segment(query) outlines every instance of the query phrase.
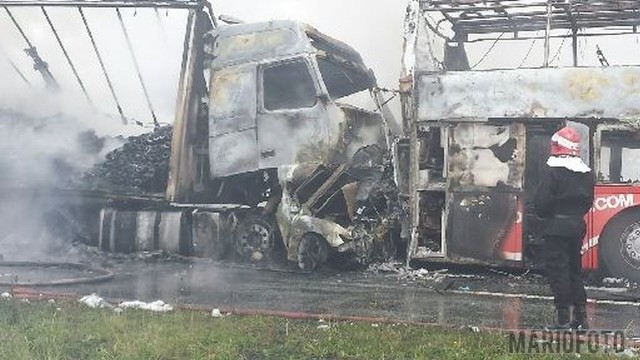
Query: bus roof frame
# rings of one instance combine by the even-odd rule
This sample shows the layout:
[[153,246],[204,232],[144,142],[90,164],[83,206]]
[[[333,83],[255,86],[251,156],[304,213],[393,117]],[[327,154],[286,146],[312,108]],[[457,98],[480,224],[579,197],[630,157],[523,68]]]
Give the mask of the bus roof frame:
[[497,39],[499,34],[513,33],[515,39],[519,38],[519,33],[545,31],[550,21],[554,30],[570,30],[577,36],[593,36],[592,31],[600,31],[604,35],[611,35],[636,33],[640,24],[640,2],[629,0],[588,2],[573,0],[551,0],[547,1],[539,0],[419,0],[421,11],[444,18],[433,26],[439,28],[442,22],[448,22],[455,34],[456,40],[466,42],[471,35],[482,36],[482,40],[488,40]]

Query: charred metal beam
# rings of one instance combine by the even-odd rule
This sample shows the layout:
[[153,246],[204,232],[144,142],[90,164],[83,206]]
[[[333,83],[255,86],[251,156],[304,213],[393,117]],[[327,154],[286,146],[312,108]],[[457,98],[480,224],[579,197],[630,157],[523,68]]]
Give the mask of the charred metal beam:
[[58,44],[62,51],[82,91],[90,105],[95,109],[95,106],[87,91],[85,86],[79,75],[75,66],[69,55],[67,50],[60,37],[56,29],[45,8],[41,7],[42,12],[54,35]]
[[122,30],[125,38],[128,49],[132,59],[139,82],[141,86],[149,109],[152,117],[155,128],[160,126],[155,112],[145,83],[140,70],[139,64],[132,46],[131,41],[119,8],[116,8],[116,13]]
[[30,87],[32,88],[33,87],[31,83],[17,66],[1,48],[0,51],[2,55],[6,60],[19,77]]
[[[475,35],[508,32],[513,32],[512,28],[505,27],[500,24],[474,27],[460,27],[456,30],[464,32],[471,35]],[[632,20],[625,21],[624,25],[620,24],[620,27],[616,28],[608,26],[609,22],[605,20],[600,21],[590,21],[590,29],[594,29],[598,28],[604,32],[610,29],[612,35],[623,33],[620,29],[623,26],[628,26],[629,30],[624,33],[633,33],[633,26],[637,25],[637,21]],[[534,32],[539,31],[544,31],[546,24],[545,20],[545,27],[539,27],[543,22],[532,23],[519,25],[518,28],[520,32],[530,31]],[[570,22],[554,22],[553,30],[571,30],[572,28]],[[579,34],[580,37],[589,36],[589,33],[582,32],[584,33]]]
[[[435,0],[421,0],[421,5],[423,10],[456,12],[457,11],[469,10],[484,11],[504,8],[519,9],[535,8],[546,7],[548,2],[546,1],[497,0],[493,1],[480,0],[476,1],[448,0],[441,1]],[[636,0],[618,0],[614,1],[584,2],[575,2],[570,4],[573,8],[578,9],[582,12],[593,12],[605,10],[622,11],[632,9],[638,9],[640,6]],[[552,1],[553,5],[564,5],[564,3],[557,1]]]
[[190,10],[186,27],[179,84],[171,147],[171,154],[169,168],[169,175],[166,194],[168,200],[176,202],[185,202],[192,201],[193,187],[196,181],[195,177],[196,159],[195,152],[198,117],[201,113],[201,98],[207,91],[204,76],[204,34],[212,29],[212,21],[204,10]]
[[59,90],[60,88],[59,84],[50,71],[47,64],[38,54],[37,50],[24,31],[8,7],[5,6],[4,8],[7,14],[18,31],[25,41],[28,47],[25,51],[29,57],[31,57],[34,63],[34,69],[40,73],[43,78],[48,89],[55,91]]
[[551,31],[552,20],[553,10],[550,0],[547,5],[547,11],[546,26],[545,33],[544,52],[544,56],[543,67],[549,67],[550,43],[550,38],[549,38]]
[[576,29],[583,28],[614,28],[620,26],[630,26],[635,29],[640,23],[637,14],[640,9],[640,1],[601,1],[597,2],[573,1],[555,1],[479,0],[421,0],[421,9],[426,13],[441,13],[452,25],[454,31],[469,34],[486,33],[490,31],[498,33],[512,31],[514,27],[519,31],[545,31],[547,22],[540,18],[547,18],[548,6],[552,7],[552,20],[555,28]]
[[154,10],[155,16],[162,34],[165,45],[167,48],[169,42],[167,32],[159,11],[158,8],[154,8]]
[[78,7],[78,10],[94,51],[101,67],[101,69],[111,93],[122,121],[126,126],[127,120],[124,114],[116,93],[115,92],[113,85],[107,71],[103,60],[94,38],[94,37],[88,23],[83,10],[82,11],[82,7]]
[[[572,26],[571,33],[572,31],[572,50],[573,66],[576,67],[578,66],[578,32],[579,28],[575,17],[570,7],[568,5],[563,7]],[[569,5],[571,4],[566,4]]]
[[203,1],[128,1],[116,1],[112,0],[98,1],[87,1],[79,0],[75,1],[55,0],[36,0],[32,1],[26,0],[1,0],[0,6],[9,7],[38,7],[42,6],[49,7],[75,7],[98,8],[158,8],[181,9],[200,9],[203,5]]
[[328,190],[332,187],[345,172],[347,169],[347,165],[342,163],[331,175],[311,196],[305,203],[305,207],[311,209],[315,208],[318,202],[322,197],[326,195]]

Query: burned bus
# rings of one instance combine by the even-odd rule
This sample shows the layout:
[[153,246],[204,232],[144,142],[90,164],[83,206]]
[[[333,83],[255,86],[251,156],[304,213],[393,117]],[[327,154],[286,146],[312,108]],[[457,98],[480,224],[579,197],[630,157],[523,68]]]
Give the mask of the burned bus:
[[611,65],[599,45],[634,34],[638,23],[634,14],[640,9],[638,2],[470,1],[421,0],[411,2],[407,12],[404,59],[406,77],[401,80],[404,139],[397,144],[400,190],[406,199],[410,236],[407,258],[517,266],[527,266],[535,256],[535,248],[529,240],[536,237],[532,197],[548,155],[550,136],[566,123],[576,128],[582,136],[582,158],[594,171],[597,181],[593,208],[586,217],[588,231],[582,246],[582,265],[585,270],[603,270],[613,275],[640,281],[640,161],[640,128],[640,67],[631,64]]

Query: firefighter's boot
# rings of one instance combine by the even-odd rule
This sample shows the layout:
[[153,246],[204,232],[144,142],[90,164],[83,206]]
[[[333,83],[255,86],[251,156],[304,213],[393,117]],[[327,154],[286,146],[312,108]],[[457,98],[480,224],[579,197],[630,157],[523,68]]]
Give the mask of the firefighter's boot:
[[571,329],[571,325],[570,315],[571,315],[568,307],[556,307],[557,322],[550,326],[546,327],[546,330],[550,331],[567,330]]
[[575,305],[573,308],[573,319],[571,323],[571,328],[574,330],[589,330],[589,324],[588,324],[586,308],[584,304],[581,305]]

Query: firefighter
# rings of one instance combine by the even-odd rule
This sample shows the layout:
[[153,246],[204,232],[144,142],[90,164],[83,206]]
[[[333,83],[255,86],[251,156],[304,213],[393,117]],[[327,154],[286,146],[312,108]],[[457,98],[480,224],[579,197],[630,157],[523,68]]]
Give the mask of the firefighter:
[[[588,329],[586,310],[586,296],[581,271],[581,254],[582,240],[586,233],[585,215],[593,204],[594,180],[590,167],[580,158],[580,135],[571,127],[563,127],[552,136],[550,154],[535,194],[534,203],[541,227],[538,232],[543,238],[542,252],[545,272],[554,296],[557,318],[556,329]],[[573,305],[573,321],[570,317],[569,307]]]

